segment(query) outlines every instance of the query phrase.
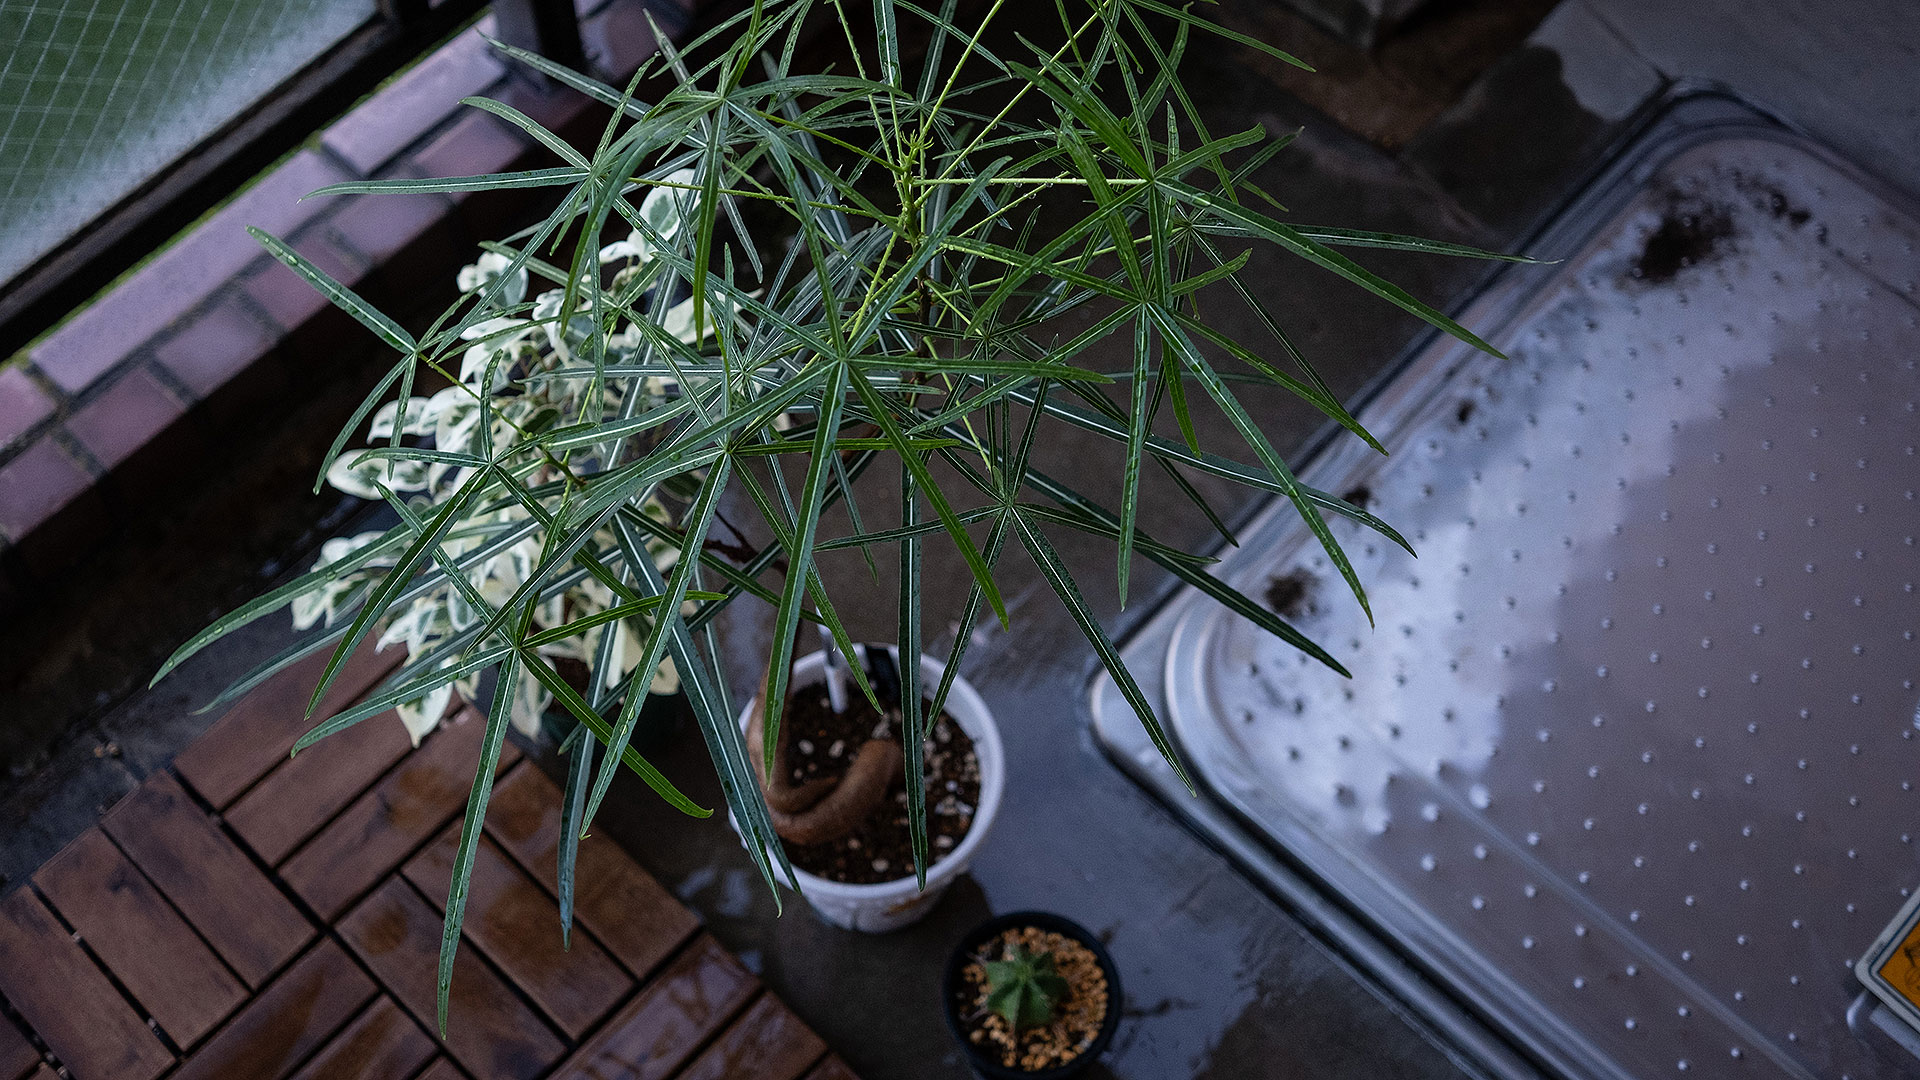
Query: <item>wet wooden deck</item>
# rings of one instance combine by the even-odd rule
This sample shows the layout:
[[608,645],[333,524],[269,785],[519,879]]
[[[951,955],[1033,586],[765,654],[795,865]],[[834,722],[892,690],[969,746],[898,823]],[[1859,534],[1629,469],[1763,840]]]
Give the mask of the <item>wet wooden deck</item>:
[[[537,1080],[542,1077],[653,1080],[852,1080],[852,1074],[796,1016],[701,928],[698,919],[612,842],[593,837],[580,845],[573,948],[561,950],[554,885],[561,795],[548,778],[507,748],[475,866],[445,1041],[433,1037],[438,946],[454,848],[485,721],[470,710],[455,715],[413,752],[393,717],[376,717],[289,759],[318,666],[292,669],[243,698],[164,772],[153,776],[0,903],[0,1080],[198,1080]],[[331,691],[330,712],[368,692],[397,662],[396,651],[355,656]]]

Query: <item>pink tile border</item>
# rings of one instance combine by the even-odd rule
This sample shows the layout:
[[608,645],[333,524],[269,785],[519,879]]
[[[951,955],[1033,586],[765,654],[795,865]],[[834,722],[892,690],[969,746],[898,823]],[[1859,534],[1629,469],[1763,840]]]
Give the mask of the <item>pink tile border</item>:
[[10,445],[54,415],[56,404],[54,398],[21,368],[0,369],[0,449]]
[[281,166],[32,349],[32,362],[66,394],[79,395],[130,358],[144,343],[185,316],[263,254],[244,228],[251,224],[282,236],[335,206],[339,200],[300,200],[314,189],[350,178],[349,173],[311,151],[302,151]]
[[42,438],[0,468],[0,532],[15,541],[42,527],[91,490],[94,478],[85,466],[53,438]]

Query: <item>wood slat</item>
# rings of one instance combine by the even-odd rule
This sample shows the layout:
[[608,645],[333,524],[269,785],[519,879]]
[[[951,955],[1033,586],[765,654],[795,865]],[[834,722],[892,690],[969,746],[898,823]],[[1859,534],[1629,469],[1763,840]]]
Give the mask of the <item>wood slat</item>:
[[283,1080],[313,1051],[324,1044],[377,993],[377,987],[341,948],[330,940],[324,939],[273,981],[189,1059],[169,1080]]
[[173,1063],[172,1055],[30,889],[20,887],[0,903],[0,990],[74,1075],[91,1080],[150,1080]]
[[381,996],[333,1039],[295,1075],[294,1080],[397,1080],[411,1075],[437,1053],[436,1045],[417,1024],[389,998]]
[[[408,755],[398,766],[282,865],[281,877],[322,917],[330,920],[395,867],[464,808],[478,763],[485,718],[473,710],[463,710],[427,739],[421,749]],[[518,760],[518,752],[508,744],[501,755],[502,770]]]
[[830,1053],[806,1075],[806,1080],[860,1080],[857,1076],[837,1054]]
[[[564,1044],[469,947],[459,952],[454,968],[444,1049],[471,1073],[494,1080],[531,1080],[546,1071],[564,1053]],[[385,986],[416,1016],[437,1016],[437,973],[442,917],[401,878],[390,878],[339,922],[339,932]]]
[[303,915],[199,809],[170,773],[154,774],[114,808],[101,825],[158,888],[171,901],[244,982],[256,988],[311,940],[315,930]]
[[265,863],[276,865],[389,769],[413,746],[397,715],[389,710],[323,740],[278,765],[226,811],[225,820]]
[[[638,977],[650,973],[700,928],[699,919],[609,838],[596,834],[580,842],[575,878],[575,917]],[[511,855],[556,896],[557,854],[561,828],[561,791],[530,763],[501,780],[488,809],[487,829]]]
[[704,1041],[726,1024],[759,989],[758,980],[709,936],[702,933],[554,1075],[563,1080],[664,1080],[675,1072]]
[[765,993],[683,1072],[678,1080],[736,1080],[750,1076],[754,1080],[797,1080],[827,1051],[823,1041],[775,996]]
[[221,810],[286,757],[297,739],[314,725],[359,700],[405,658],[405,649],[391,648],[381,653],[373,652],[370,641],[348,659],[311,720],[306,715],[307,704],[329,657],[327,652],[318,653],[286,669],[241,698],[198,739],[175,757],[174,769],[206,802]]
[[436,1060],[415,1080],[467,1080],[467,1078],[451,1060],[443,1057]]
[[99,828],[92,828],[73,841],[35,874],[34,881],[44,895],[177,1045],[192,1046],[245,999],[248,990]]
[[[463,927],[465,936],[485,953],[571,1039],[577,1040],[624,998],[634,982],[587,934],[575,933],[570,949],[562,949],[558,907],[551,897],[484,836],[476,849]],[[445,910],[460,829],[455,824],[406,864],[405,873],[433,905]]]
[[6,1018],[0,1016],[0,1080],[17,1080],[35,1069],[41,1060],[38,1053],[26,1037]]

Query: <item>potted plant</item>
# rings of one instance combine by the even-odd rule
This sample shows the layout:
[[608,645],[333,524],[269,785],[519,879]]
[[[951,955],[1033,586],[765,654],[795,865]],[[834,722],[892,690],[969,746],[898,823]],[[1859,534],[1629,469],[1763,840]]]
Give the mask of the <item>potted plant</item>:
[[975,1072],[989,1080],[1055,1080],[1080,1073],[1108,1047],[1118,1026],[1122,997],[1118,973],[1107,950],[1095,936],[1071,920],[1045,912],[1021,911],[996,917],[971,930],[951,953],[942,981],[943,1015]]
[[[982,698],[964,678],[955,677],[944,710],[924,723],[918,775],[909,777],[904,762],[905,731],[915,724],[906,705],[908,680],[900,677],[898,649],[865,644],[859,650],[884,712],[836,686],[828,649],[794,661],[780,743],[770,761],[765,753],[766,699],[757,696],[742,712],[741,722],[781,846],[793,866],[796,887],[825,921],[844,928],[878,933],[898,929],[924,916],[971,860],[991,829],[1005,789],[1005,760],[998,728]],[[925,794],[926,824],[916,831],[909,815],[908,784],[917,784]],[[919,685],[938,686],[945,671],[938,659],[921,656]],[[915,850],[923,837],[931,852]]]
[[[745,596],[771,609],[773,655],[784,658],[804,621],[825,627],[841,656],[856,655],[839,606],[872,592],[831,582],[819,556],[836,547],[895,557],[899,655],[922,654],[921,573],[927,544],[950,545],[972,578],[939,673],[907,663],[902,770],[916,769],[919,725],[946,710],[978,618],[1011,622],[996,569],[1014,548],[1033,561],[1171,762],[1172,746],[1050,536],[1067,529],[1114,543],[1113,581],[1124,604],[1135,559],[1145,557],[1337,670],[1339,662],[1276,615],[1205,573],[1206,557],[1158,542],[1138,529],[1142,473],[1159,472],[1201,514],[1220,520],[1186,474],[1208,474],[1290,499],[1363,605],[1363,589],[1323,517],[1337,514],[1405,544],[1366,509],[1300,484],[1234,390],[1238,379],[1284,386],[1369,443],[1243,278],[1253,245],[1296,255],[1481,348],[1479,338],[1342,254],[1343,247],[1484,256],[1450,244],[1287,222],[1251,178],[1287,141],[1259,130],[1214,134],[1177,75],[1195,33],[1290,57],[1158,0],[1063,4],[1051,39],[996,32],[1003,4],[960,26],[952,2],[936,9],[876,0],[866,46],[838,6],[756,0],[683,49],[669,45],[621,91],[503,45],[503,52],[611,107],[598,146],[578,150],[504,103],[477,103],[554,151],[558,165],[486,176],[358,181],[322,189],[332,195],[554,188],[546,218],[484,250],[452,307],[418,334],[402,327],[272,235],[258,240],[394,350],[394,362],[340,434],[324,473],[392,506],[395,525],[329,549],[318,568],[221,618],[174,653],[156,679],[226,632],[294,603],[310,634],[236,683],[230,697],[308,654],[328,654],[310,708],[369,636],[405,641],[409,658],[369,699],[315,724],[300,746],[400,705],[426,724],[441,693],[487,702],[486,736],[454,862],[441,965],[442,1013],[479,831],[506,730],[550,699],[580,724],[565,809],[568,843],[589,826],[618,768],[628,768],[684,813],[706,815],[632,745],[645,689],[670,662],[721,780],[725,800],[767,882],[794,881],[717,659],[715,617]],[[1065,425],[1107,440],[1113,459],[1087,475],[1054,476],[1035,465],[1034,446]],[[830,74],[795,71],[793,44],[811,14],[840,24],[858,62]],[[1199,443],[1192,410],[1214,408],[1237,434],[1247,461]],[[928,876],[925,791],[906,785],[917,885]],[[1207,316],[1214,304],[1247,305],[1265,333],[1240,341]],[[771,773],[784,713],[768,712],[757,769]],[[760,697],[787,701],[790,665],[770,661]],[[899,493],[897,518],[874,520],[870,493],[883,484]],[[884,712],[871,682],[853,665],[853,691]],[[843,505],[851,530],[830,536],[825,511]],[[582,690],[555,663],[568,657],[588,666]],[[1097,364],[1090,350],[1111,338],[1122,362]],[[657,101],[635,97],[649,75],[666,84]]]

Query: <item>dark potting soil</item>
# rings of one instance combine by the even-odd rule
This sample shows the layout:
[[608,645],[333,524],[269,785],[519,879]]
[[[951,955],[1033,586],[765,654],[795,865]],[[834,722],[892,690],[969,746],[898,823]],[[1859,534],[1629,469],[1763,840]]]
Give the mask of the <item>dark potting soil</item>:
[[[903,738],[900,710],[890,707],[884,720],[858,691],[849,687],[847,712],[834,714],[824,681],[803,686],[793,693],[780,738],[790,740],[794,782],[843,776],[860,747],[874,737]],[[798,868],[827,879],[852,884],[877,884],[913,875],[913,856],[907,821],[907,799],[904,780],[895,783],[878,809],[856,831],[835,840],[813,845],[784,844],[792,863]],[[973,742],[944,710],[932,725],[923,743],[930,860],[936,863],[957,847],[971,826],[980,795],[980,769]]]

